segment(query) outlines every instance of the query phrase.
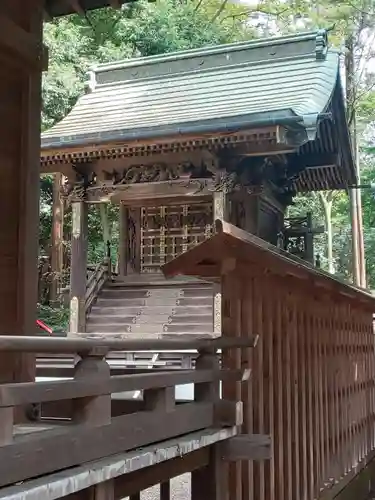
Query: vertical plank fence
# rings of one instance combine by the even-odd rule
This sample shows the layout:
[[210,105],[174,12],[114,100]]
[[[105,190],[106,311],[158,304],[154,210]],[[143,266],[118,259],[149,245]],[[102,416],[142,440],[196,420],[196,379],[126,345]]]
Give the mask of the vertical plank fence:
[[374,458],[375,390],[373,313],[375,309],[375,300],[371,295],[337,279],[227,223],[217,222],[216,235],[164,267],[165,274],[170,276],[180,273],[221,281],[223,316],[223,336],[260,335],[256,350],[242,350],[239,360],[235,353],[223,355],[223,367],[237,369],[246,366],[253,370],[249,382],[239,387],[240,394],[233,390],[233,383],[224,383],[225,398],[238,397],[244,402],[244,418],[243,431],[255,434],[270,434],[273,442],[271,461],[241,465],[241,479],[233,479],[235,465],[233,465],[230,499],[283,500],[298,500],[333,499],[339,493],[368,461]]

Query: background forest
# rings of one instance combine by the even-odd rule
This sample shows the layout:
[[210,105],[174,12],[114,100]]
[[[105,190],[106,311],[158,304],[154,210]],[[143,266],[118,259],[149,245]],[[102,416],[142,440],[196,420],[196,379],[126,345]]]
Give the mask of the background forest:
[[[375,0],[369,0],[289,0],[233,3],[228,0],[158,0],[152,3],[141,0],[125,5],[121,10],[105,9],[92,12],[83,17],[74,15],[45,23],[45,42],[49,48],[50,59],[48,73],[44,74],[42,123],[44,130],[64,117],[85,89],[86,71],[95,63],[119,60],[124,58],[160,54],[167,52],[320,28],[330,28],[330,42],[343,52],[343,69],[348,55],[352,58],[354,69],[346,79],[348,104],[348,121],[357,140],[362,185],[375,182]],[[325,232],[316,237],[316,252],[320,255],[322,267],[352,280],[351,261],[350,205],[346,192],[326,192],[297,197],[289,215],[313,213],[315,226],[325,226]],[[372,189],[362,189],[362,195],[364,232],[368,286],[375,289],[375,201]],[[54,180],[52,176],[42,176],[41,181],[40,231],[40,261],[51,256],[52,210]],[[92,206],[89,215],[89,263],[95,263],[103,257],[104,247],[100,211]],[[65,308],[52,303],[49,291],[39,290],[39,317],[54,327],[62,328],[66,326],[67,312]],[[109,207],[111,245],[116,249],[118,233],[116,207]],[[64,215],[64,253],[69,256],[70,234],[70,214],[67,208]],[[65,270],[69,274],[69,260]]]

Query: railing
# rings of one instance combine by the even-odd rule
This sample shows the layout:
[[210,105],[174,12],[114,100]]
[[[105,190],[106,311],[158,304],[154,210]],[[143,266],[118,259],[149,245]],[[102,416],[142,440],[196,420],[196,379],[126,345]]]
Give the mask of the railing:
[[255,332],[260,335],[256,350],[223,355],[223,368],[234,369],[245,366],[252,369],[251,381],[235,390],[223,384],[223,398],[236,397],[244,402],[244,433],[270,434],[273,439],[272,460],[266,463],[233,465],[231,489],[232,498],[241,498],[241,483],[249,500],[308,500],[334,498],[375,454],[375,349],[373,325],[374,299],[371,295],[318,270],[302,260],[291,258],[284,252],[229,224],[219,223],[214,237],[165,267],[165,273],[170,276],[180,273],[209,277],[221,276],[222,290],[222,315],[223,335],[241,337],[248,332]]
[[94,271],[89,278],[87,282],[86,289],[85,302],[86,314],[89,314],[92,306],[105,282],[111,277],[111,261],[109,257],[106,257],[103,262],[97,265]]
[[[74,379],[65,381],[0,384],[0,488],[23,481],[22,492],[48,484],[49,492],[60,476],[52,473],[70,468],[64,475],[64,479],[80,472],[80,479],[71,479],[68,494],[88,486],[87,473],[82,480],[82,470],[73,468],[98,460],[134,450],[132,457],[144,453],[144,448],[151,444],[154,449],[173,447],[178,458],[178,440],[168,445],[154,445],[161,442],[207,429],[210,435],[217,434],[216,440],[227,438],[237,433],[236,429],[242,422],[241,403],[237,401],[226,401],[219,398],[219,381],[233,384],[248,379],[248,370],[221,370],[216,353],[217,349],[249,348],[255,345],[255,339],[182,339],[108,340],[79,338],[27,337],[0,336],[0,352],[19,353],[60,353],[73,354],[81,358],[74,368]],[[112,376],[104,357],[109,351],[143,351],[148,350],[195,350],[199,353],[195,370],[155,371],[148,373]],[[111,415],[111,394],[135,390],[143,391],[143,406],[139,412],[115,416]],[[72,403],[72,418],[52,421],[43,418],[43,405],[50,402],[68,400]],[[195,384],[195,402],[175,405],[174,387],[179,384]],[[34,427],[17,423],[14,410],[16,408],[27,408],[26,415],[33,414]],[[89,486],[96,485],[102,487],[103,477],[98,473],[99,463],[95,462]],[[114,483],[109,484],[108,480],[125,473],[111,467],[112,477],[106,476],[106,487],[116,489]],[[11,493],[18,487],[12,486],[0,491],[0,495],[12,498]],[[30,412],[28,405],[40,405],[39,418],[36,411]],[[64,493],[52,498],[60,498],[67,494],[66,483]],[[226,433],[220,435],[220,429],[228,429]],[[103,498],[115,498],[109,494]],[[42,495],[34,498],[50,498]],[[47,476],[44,482],[40,476]],[[157,476],[154,483],[160,482]],[[39,477],[35,482],[29,480]],[[197,466],[191,465],[191,471]]]

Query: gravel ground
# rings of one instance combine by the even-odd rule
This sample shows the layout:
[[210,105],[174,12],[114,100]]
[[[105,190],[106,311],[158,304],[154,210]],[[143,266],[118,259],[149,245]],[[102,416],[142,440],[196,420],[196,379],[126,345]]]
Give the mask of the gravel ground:
[[[190,500],[190,474],[185,474],[174,478],[171,481],[171,500]],[[141,494],[141,500],[160,500],[159,492],[160,490],[158,485],[145,490]]]

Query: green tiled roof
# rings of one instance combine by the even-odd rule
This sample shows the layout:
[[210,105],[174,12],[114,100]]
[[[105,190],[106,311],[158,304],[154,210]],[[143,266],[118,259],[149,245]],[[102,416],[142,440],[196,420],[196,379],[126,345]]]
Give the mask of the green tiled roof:
[[326,32],[321,31],[291,36],[226,45],[125,61],[117,63],[100,65],[94,68],[90,76],[90,92],[80,98],[69,115],[42,135],[42,148],[53,148],[102,142],[171,136],[176,134],[210,132],[273,124],[297,124],[305,128],[312,139],[316,130],[318,116],[328,109],[332,95],[339,84],[339,53],[327,48]]

